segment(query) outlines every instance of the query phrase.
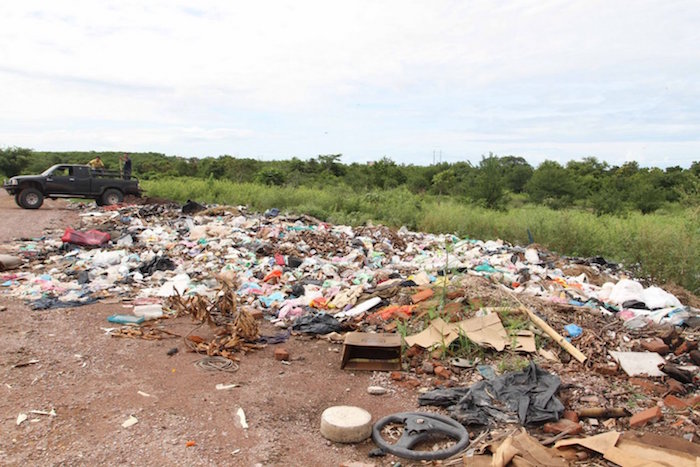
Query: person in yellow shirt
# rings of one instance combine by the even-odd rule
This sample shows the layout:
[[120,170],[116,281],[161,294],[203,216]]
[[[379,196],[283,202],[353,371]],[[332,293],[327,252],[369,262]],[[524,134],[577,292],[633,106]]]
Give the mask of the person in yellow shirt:
[[97,156],[97,157],[91,160],[88,164],[93,170],[101,170],[105,168],[105,166],[100,156]]

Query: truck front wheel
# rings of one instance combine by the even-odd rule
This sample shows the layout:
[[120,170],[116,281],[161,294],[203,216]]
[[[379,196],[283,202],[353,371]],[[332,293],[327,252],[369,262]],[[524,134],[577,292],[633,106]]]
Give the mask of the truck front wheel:
[[24,188],[19,195],[19,204],[22,208],[27,209],[37,209],[41,207],[44,199],[43,195],[40,191],[35,188]]
[[20,200],[20,193],[18,193],[14,195],[14,199],[17,206],[22,207]]
[[105,205],[113,205],[121,203],[123,200],[123,194],[119,191],[115,189],[107,189],[104,193],[102,197],[102,203]]

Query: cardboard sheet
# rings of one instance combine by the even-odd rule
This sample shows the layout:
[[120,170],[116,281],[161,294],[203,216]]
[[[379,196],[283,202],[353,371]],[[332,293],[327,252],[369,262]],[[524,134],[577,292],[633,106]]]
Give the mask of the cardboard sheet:
[[509,342],[507,334],[497,313],[491,313],[484,316],[473,318],[456,323],[455,327],[460,330],[473,342],[484,347],[491,347],[498,351],[503,351]]
[[[471,341],[483,347],[492,348],[498,351],[502,351],[512,343],[497,313],[491,313],[484,316],[472,318],[455,323],[447,323],[440,318],[434,319],[427,328],[420,333],[405,337],[406,342],[409,346],[416,345],[425,348],[432,348],[439,345],[449,345],[462,334],[466,335]],[[536,352],[534,334],[529,331],[519,331],[514,341],[516,351],[531,352]]]
[[444,322],[440,317],[431,322],[430,326],[419,333],[405,338],[406,343],[410,346],[417,345],[421,347],[429,349],[442,344],[446,346],[452,343],[459,336],[453,329],[452,325]]

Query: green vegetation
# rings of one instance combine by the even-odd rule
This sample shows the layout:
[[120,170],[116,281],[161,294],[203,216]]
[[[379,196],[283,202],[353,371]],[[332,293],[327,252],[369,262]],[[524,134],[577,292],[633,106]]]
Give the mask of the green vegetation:
[[[131,153],[135,173],[149,195],[183,201],[190,199],[211,203],[248,205],[259,211],[273,207],[312,215],[331,222],[356,225],[371,221],[397,227],[404,225],[414,230],[454,233],[458,236],[483,239],[501,238],[514,244],[528,244],[528,229],[537,243],[561,254],[580,256],[603,256],[609,260],[618,261],[657,281],[677,283],[700,294],[700,191],[700,162],[695,162],[688,168],[641,168],[635,161],[613,167],[592,157],[562,165],[549,160],[533,168],[522,157],[487,155],[475,166],[467,162],[426,166],[400,165],[385,157],[372,164],[341,164],[341,155],[323,155],[307,160],[296,159],[265,161],[227,156],[190,159],[154,153]],[[22,148],[0,149],[0,174],[39,173],[55,163],[85,163],[99,154],[108,168],[117,169],[120,152],[37,152]]]

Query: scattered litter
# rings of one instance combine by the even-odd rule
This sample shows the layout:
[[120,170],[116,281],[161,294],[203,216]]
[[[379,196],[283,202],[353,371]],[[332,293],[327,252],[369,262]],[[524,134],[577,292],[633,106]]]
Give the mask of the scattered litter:
[[196,446],[196,442],[193,440],[191,440],[186,442],[186,446],[187,448]]
[[231,359],[219,356],[207,356],[195,362],[194,365],[198,368],[207,371],[220,371],[232,373],[238,371],[239,365]]
[[248,429],[249,427],[247,422],[245,413],[242,408],[238,408],[236,412],[237,415],[239,419],[240,424],[243,429]]
[[224,384],[220,383],[215,386],[216,390],[227,390],[239,387],[241,386],[238,384]]
[[122,423],[122,427],[124,428],[128,428],[138,423],[138,419],[132,415],[126,420]]
[[40,363],[40,360],[36,359],[33,359],[26,362],[19,363],[12,365],[11,369],[12,368],[20,368],[35,364]]
[[574,339],[578,337],[580,337],[583,332],[582,328],[575,324],[569,324],[565,326],[564,325],[564,329],[567,333],[570,338]]
[[16,425],[18,426],[28,419],[28,418],[27,414],[23,413],[20,413],[17,417],[16,421]]
[[54,408],[49,411],[33,410],[29,411],[29,413],[39,415],[43,415],[47,416],[56,417],[57,415]]
[[137,325],[143,323],[145,319],[143,316],[121,315],[112,315],[107,318],[108,322],[117,324],[130,325]]
[[137,390],[137,394],[138,394],[144,397],[155,397],[145,392],[139,390],[138,392]]

